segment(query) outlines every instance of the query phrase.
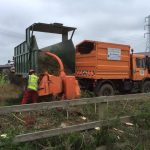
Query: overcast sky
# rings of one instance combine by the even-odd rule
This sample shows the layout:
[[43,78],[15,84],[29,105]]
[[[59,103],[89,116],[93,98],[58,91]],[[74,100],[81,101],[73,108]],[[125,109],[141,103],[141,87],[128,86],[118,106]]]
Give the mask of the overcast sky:
[[[14,47],[19,44],[25,40],[25,29],[30,25],[36,22],[52,23],[57,22],[63,23],[64,25],[69,26],[77,27],[73,40],[75,44],[76,44],[86,39],[92,40],[105,41],[119,43],[129,44],[137,52],[141,51],[145,51],[146,39],[144,39],[144,24],[145,24],[144,20],[146,16],[150,15],[150,7],[149,0],[0,0],[0,64],[6,64],[8,59],[12,59]],[[38,34],[38,40],[40,43],[39,47],[44,47],[56,42],[56,36],[48,35]]]

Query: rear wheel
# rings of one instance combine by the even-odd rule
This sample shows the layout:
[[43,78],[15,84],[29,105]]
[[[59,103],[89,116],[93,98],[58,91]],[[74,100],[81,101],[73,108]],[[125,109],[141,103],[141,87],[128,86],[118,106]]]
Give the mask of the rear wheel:
[[150,91],[150,81],[146,81],[146,83],[145,81],[142,87],[142,91],[141,89],[142,93],[149,93]]
[[113,85],[107,84],[105,84],[101,86],[99,90],[98,88],[96,95],[97,93],[97,96],[109,96],[114,95],[114,90],[112,86]]

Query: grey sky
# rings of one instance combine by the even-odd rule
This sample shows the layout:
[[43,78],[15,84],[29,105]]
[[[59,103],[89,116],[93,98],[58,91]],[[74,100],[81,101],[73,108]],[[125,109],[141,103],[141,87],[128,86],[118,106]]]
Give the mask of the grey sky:
[[[123,43],[131,45],[135,51],[145,51],[145,47],[146,39],[144,39],[144,18],[150,14],[149,0],[0,0],[0,60],[0,64],[4,64],[7,63],[7,60],[12,58],[13,54],[13,50],[15,46],[19,44],[25,40],[25,29],[31,24],[37,22],[43,22],[47,23],[60,22],[67,26],[78,27],[73,39],[75,44],[87,39],[119,43]],[[56,42],[56,36],[52,39],[53,35],[48,35],[38,34],[38,40],[40,43],[39,47],[44,47]]]

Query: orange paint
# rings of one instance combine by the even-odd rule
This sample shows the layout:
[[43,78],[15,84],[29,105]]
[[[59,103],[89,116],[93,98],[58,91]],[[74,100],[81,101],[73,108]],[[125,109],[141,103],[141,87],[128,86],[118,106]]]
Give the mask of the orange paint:
[[[112,43],[108,43],[93,41],[84,41],[77,45],[76,50],[76,77],[84,78],[97,79],[125,79],[130,78],[130,46],[126,45],[116,44]],[[121,56],[116,56],[121,59],[119,60],[109,60],[108,57],[108,50],[109,48],[120,49],[121,54],[119,55]],[[92,43],[90,44],[94,46],[93,47],[87,54],[86,52],[82,53],[83,50],[86,49],[84,43],[89,43],[87,42]],[[78,70],[80,72],[82,72],[82,74],[78,74]],[[82,45],[84,46],[82,49]]]
[[78,82],[75,78],[75,76],[68,76],[64,71],[64,67],[62,62],[60,58],[54,54],[53,54],[49,52],[45,52],[46,55],[50,55],[49,56],[54,58],[58,63],[60,67],[60,75],[58,76],[51,75],[47,72],[44,73],[41,77],[40,83],[39,86],[39,90],[38,92],[39,96],[51,95],[55,95],[62,94],[62,96],[66,99],[74,99],[79,97],[80,95],[80,89],[78,83]]

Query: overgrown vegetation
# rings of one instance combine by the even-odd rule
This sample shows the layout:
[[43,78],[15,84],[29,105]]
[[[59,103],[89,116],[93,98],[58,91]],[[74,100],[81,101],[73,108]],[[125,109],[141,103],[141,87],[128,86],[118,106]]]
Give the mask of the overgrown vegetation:
[[9,81],[6,75],[4,74],[0,74],[0,86],[4,85],[9,83]]
[[[47,149],[54,150],[95,150],[97,147],[105,145],[107,149],[116,150],[149,150],[150,148],[150,107],[150,102],[140,102],[135,104],[135,102],[127,103],[119,103],[118,101],[115,108],[115,104],[111,105],[107,107],[111,111],[107,111],[107,115],[110,113],[119,117],[122,113],[124,115],[128,114],[137,115],[130,120],[131,125],[129,124],[121,123],[119,119],[112,121],[108,121],[108,125],[103,126],[96,130],[95,129],[82,132],[78,132],[70,134],[57,136],[50,138],[29,142],[17,144],[15,145],[11,143],[13,136],[27,132],[31,132],[35,131],[34,126],[39,124],[36,124],[29,127],[21,125],[20,121],[15,118],[8,116],[11,125],[8,124],[9,128],[8,130],[2,130],[5,132],[1,132],[1,134],[7,134],[7,138],[2,141],[6,146],[1,146],[1,150],[9,149],[18,150],[26,150],[30,149],[43,150]],[[48,127],[54,123],[53,126],[55,128],[60,126],[62,122],[66,124],[66,126],[71,125],[74,123],[81,123],[78,115],[70,115],[69,120],[66,119],[66,114],[65,110],[52,110],[50,111],[40,112],[36,112],[36,117],[39,122],[40,128],[37,130],[44,130]],[[94,113],[94,106],[80,108],[82,110],[82,114],[88,119],[82,122],[90,121],[90,119],[97,120],[91,114],[91,117],[89,112]],[[11,126],[14,121],[19,127]],[[21,118],[20,114],[14,114]],[[108,118],[112,116],[109,114]],[[49,121],[46,119],[51,118]],[[123,110],[120,112],[117,110]],[[1,128],[2,129],[2,125]]]
[[0,105],[5,105],[9,104],[9,105],[13,104],[20,103],[19,100],[20,102],[20,97],[22,93],[21,87],[20,89],[18,86],[11,84],[10,83],[7,75],[3,74],[0,74]]
[[17,150],[21,150],[23,149],[27,150],[31,148],[38,150],[50,149],[51,150],[95,150],[96,148],[97,147],[105,144],[106,145],[111,145],[118,140],[115,134],[109,134],[109,133],[107,130],[109,129],[105,128],[100,131],[92,130],[90,131],[78,132],[66,135],[55,136],[55,137],[39,140],[33,142],[29,142],[18,144],[13,144],[11,143],[13,135],[13,131],[12,134],[8,134],[8,136],[6,140],[3,140],[3,144],[6,144],[3,146],[1,146],[1,150],[10,149]]

